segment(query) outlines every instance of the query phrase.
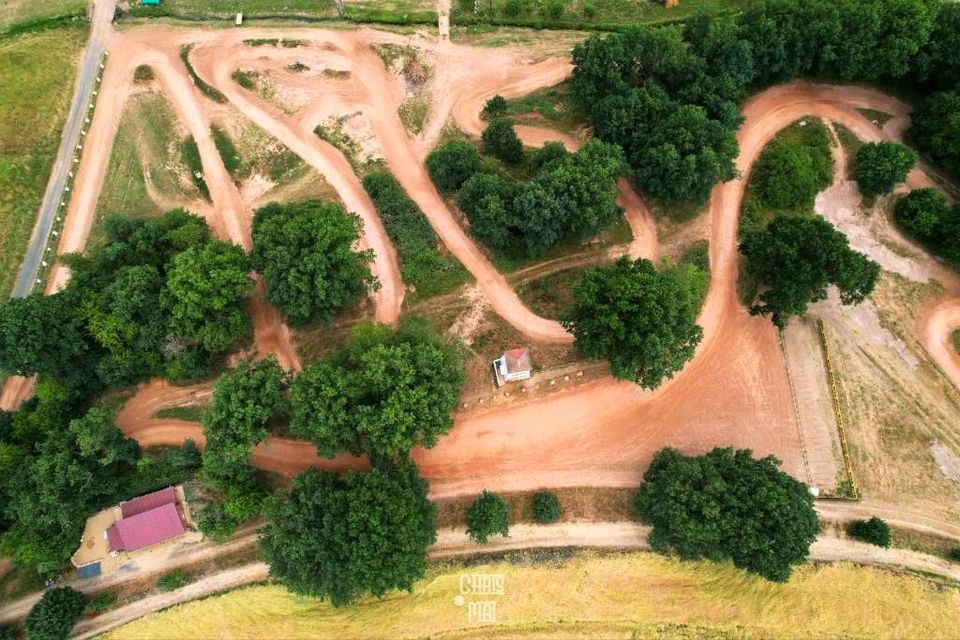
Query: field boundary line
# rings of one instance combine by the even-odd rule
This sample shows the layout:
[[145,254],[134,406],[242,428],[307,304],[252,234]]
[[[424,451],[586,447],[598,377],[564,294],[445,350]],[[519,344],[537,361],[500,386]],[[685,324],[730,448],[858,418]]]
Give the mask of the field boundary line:
[[818,334],[827,374],[828,384],[830,388],[832,403],[837,424],[844,467],[852,498],[845,498],[841,496],[831,496],[836,499],[845,499],[860,500],[860,494],[853,471],[847,438],[843,407],[839,395],[835,369],[832,362],[826,337],[826,332],[823,320],[818,317]]
[[797,401],[797,392],[789,362],[789,357],[785,345],[783,329],[778,329],[778,336],[782,354],[784,358],[785,367],[791,394],[791,398],[794,415],[800,441],[803,460],[808,482],[812,483],[812,475],[810,469],[806,446]]

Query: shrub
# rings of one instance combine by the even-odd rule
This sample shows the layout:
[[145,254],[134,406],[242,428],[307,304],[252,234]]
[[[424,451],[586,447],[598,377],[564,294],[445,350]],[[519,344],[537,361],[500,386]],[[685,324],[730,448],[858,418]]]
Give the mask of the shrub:
[[224,541],[232,535],[238,524],[225,513],[222,505],[215,502],[211,502],[202,508],[198,513],[196,519],[198,530],[207,538],[216,543]]
[[393,176],[385,172],[376,172],[364,177],[363,184],[374,203],[388,233],[397,248],[401,261],[401,273],[404,281],[414,286],[421,296],[428,297],[447,290],[464,282],[468,274],[455,258],[438,249],[438,239],[422,210],[406,194]]
[[562,142],[556,141],[550,141],[532,153],[530,159],[530,167],[534,172],[538,172],[553,161],[564,157],[568,155],[566,148]]
[[556,522],[560,519],[561,513],[561,505],[558,497],[553,493],[549,491],[542,491],[536,493],[533,498],[532,506],[534,519],[539,523],[544,524],[548,524]]
[[156,586],[160,591],[168,592],[177,590],[185,586],[192,581],[188,573],[182,570],[176,570],[168,573],[161,576],[157,579]]
[[503,499],[495,493],[484,490],[468,509],[466,516],[467,524],[467,535],[479,544],[485,544],[490,536],[498,534],[504,537],[508,537],[509,533],[508,515],[507,506]]
[[485,104],[482,111],[483,117],[487,119],[493,119],[506,115],[508,108],[508,104],[506,99],[502,96],[498,94],[490,98]]
[[481,163],[475,147],[471,144],[462,140],[450,140],[433,150],[426,159],[426,165],[432,179],[441,192],[450,193],[457,191],[466,180],[481,170]]
[[917,162],[917,155],[911,150],[905,146],[890,142],[866,143],[858,149],[856,156],[856,176],[862,192],[867,196],[878,196],[891,192],[895,186],[905,180],[910,170]]
[[19,635],[15,626],[11,624],[0,624],[0,640],[18,640]]
[[144,83],[154,79],[154,74],[151,68],[146,65],[140,65],[135,69],[134,76],[135,83]]
[[482,133],[482,139],[484,151],[493,155],[508,163],[519,163],[524,157],[523,145],[515,131],[512,121],[506,118],[499,118],[492,121]]
[[956,562],[960,562],[960,547],[954,547],[949,550],[948,555],[949,560]]
[[28,638],[32,640],[67,640],[73,628],[82,615],[85,607],[85,599],[82,593],[69,587],[61,587],[47,590],[39,601],[35,604],[26,617],[25,626]]
[[104,592],[95,596],[87,602],[84,611],[84,615],[98,615],[108,610],[113,605],[116,600],[116,594],[112,592]]
[[891,533],[889,525],[883,520],[874,516],[867,520],[858,520],[850,523],[848,527],[848,533],[853,537],[859,540],[882,547],[889,547],[891,543]]

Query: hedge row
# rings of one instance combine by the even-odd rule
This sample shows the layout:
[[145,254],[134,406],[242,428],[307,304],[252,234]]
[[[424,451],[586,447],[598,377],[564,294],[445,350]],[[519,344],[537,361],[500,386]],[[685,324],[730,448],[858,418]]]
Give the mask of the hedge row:
[[181,45],[180,54],[181,60],[183,61],[188,72],[197,88],[205,95],[216,102],[223,104],[227,103],[227,98],[218,90],[204,81],[196,72],[189,60],[189,54],[193,46],[190,44]]

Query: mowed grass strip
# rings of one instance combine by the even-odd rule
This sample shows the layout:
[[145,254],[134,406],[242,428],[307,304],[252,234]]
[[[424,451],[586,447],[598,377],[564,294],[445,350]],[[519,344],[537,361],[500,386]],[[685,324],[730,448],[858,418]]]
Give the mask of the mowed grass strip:
[[87,33],[86,22],[60,29],[0,39],[0,229],[0,292],[4,297],[11,291],[35,221],[57,151],[73,91],[78,62]]
[[[600,554],[584,553],[563,561],[564,553],[531,553],[521,561],[466,566],[454,564],[434,566],[411,594],[394,592],[382,599],[369,598],[356,605],[339,609],[314,599],[292,596],[280,585],[255,586],[183,605],[149,616],[107,635],[113,640],[183,637],[384,638],[455,637],[598,637],[630,638],[635,630],[642,637],[748,637],[808,638],[812,637],[945,638],[957,635],[955,622],[960,613],[960,589],[939,587],[918,577],[896,575],[879,569],[841,564],[801,566],[787,584],[775,584],[734,568],[730,563],[684,562],[647,553]],[[495,600],[496,623],[480,628],[468,622],[467,606],[456,606],[453,599],[460,594],[460,576],[479,573],[502,574],[505,593],[499,596],[464,596],[467,602]],[[703,630],[688,636],[668,632],[675,627]],[[650,633],[667,624],[665,634]]]

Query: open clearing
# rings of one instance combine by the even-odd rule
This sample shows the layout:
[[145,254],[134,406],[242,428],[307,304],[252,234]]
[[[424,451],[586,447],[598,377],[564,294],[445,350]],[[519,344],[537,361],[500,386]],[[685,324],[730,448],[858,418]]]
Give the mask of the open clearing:
[[83,23],[49,32],[0,39],[0,229],[0,293],[5,297],[11,290],[35,220],[60,141],[60,135],[69,106],[80,53],[87,34],[87,24]]
[[82,15],[87,3],[83,0],[5,0],[0,7],[0,34],[14,25],[33,22],[61,16],[69,16]]
[[[328,604],[290,595],[281,585],[255,586],[180,606],[144,618],[106,636],[111,639],[212,637],[227,638],[249,637],[253,628],[259,637],[326,638],[330,637],[407,638],[441,635],[446,638],[567,637],[685,637],[800,638],[831,636],[887,638],[945,638],[955,636],[955,621],[960,612],[960,590],[939,587],[919,578],[897,575],[877,569],[841,564],[799,566],[789,584],[774,584],[723,564],[682,562],[645,553],[576,554],[570,559],[564,552],[528,552],[521,561],[464,566],[457,564],[435,566],[414,588],[414,594],[394,593],[381,600],[370,598],[354,606],[336,609]],[[504,595],[466,595],[464,606],[455,605],[455,597],[461,594],[461,575],[495,574],[503,577]],[[495,623],[483,626],[468,619],[469,602],[495,601]]]

